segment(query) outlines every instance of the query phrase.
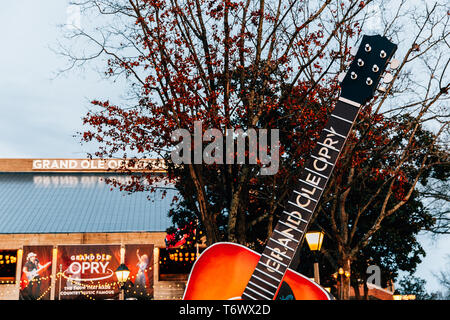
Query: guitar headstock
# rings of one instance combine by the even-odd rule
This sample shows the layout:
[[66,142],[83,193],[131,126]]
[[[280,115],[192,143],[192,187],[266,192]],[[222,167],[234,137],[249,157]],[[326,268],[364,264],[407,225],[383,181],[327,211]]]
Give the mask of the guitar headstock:
[[386,69],[387,65],[398,47],[386,38],[379,35],[371,36],[364,35],[362,39],[361,44],[344,78],[341,82],[341,97],[348,99],[363,105],[372,98],[382,75]]

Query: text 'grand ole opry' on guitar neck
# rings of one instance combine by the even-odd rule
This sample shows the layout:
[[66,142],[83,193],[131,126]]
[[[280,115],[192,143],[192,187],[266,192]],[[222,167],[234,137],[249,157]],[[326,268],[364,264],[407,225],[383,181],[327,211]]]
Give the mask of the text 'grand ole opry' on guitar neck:
[[217,243],[206,249],[193,266],[184,295],[184,300],[221,300],[232,299],[273,300],[282,296],[298,300],[305,299],[314,300],[331,298],[327,291],[313,281],[288,268],[306,231],[314,211],[362,105],[371,99],[380,79],[397,47],[383,36],[364,36],[356,55],[341,83],[341,95],[309,158],[306,162],[297,185],[290,196],[267,244],[261,255],[243,246],[231,243]]

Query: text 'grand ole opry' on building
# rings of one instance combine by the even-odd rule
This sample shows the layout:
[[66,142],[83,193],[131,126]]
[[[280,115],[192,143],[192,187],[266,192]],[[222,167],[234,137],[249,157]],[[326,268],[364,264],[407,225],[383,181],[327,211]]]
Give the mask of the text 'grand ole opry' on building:
[[[127,179],[126,175],[117,172],[123,163],[116,159],[105,160],[95,159],[0,159],[0,300],[25,299],[180,299],[183,293],[188,273],[201,248],[190,250],[182,246],[167,248],[165,240],[167,228],[172,225],[168,215],[175,190],[164,187],[165,197],[161,197],[162,188],[153,193],[139,192],[128,194],[105,183],[106,178]],[[127,282],[123,286],[116,273],[120,265],[125,265],[130,272]],[[128,169],[140,172],[148,160],[143,160],[138,163],[133,163]],[[166,171],[162,168],[151,172],[156,175],[164,175]]]

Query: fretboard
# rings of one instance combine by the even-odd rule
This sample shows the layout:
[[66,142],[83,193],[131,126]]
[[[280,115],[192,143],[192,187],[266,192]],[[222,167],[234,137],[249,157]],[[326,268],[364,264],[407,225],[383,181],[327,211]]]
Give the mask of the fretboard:
[[284,209],[279,219],[243,294],[242,299],[262,300],[267,299],[274,299],[286,271],[290,264],[299,244],[300,244],[323,192],[331,175],[340,153],[351,130],[360,109],[360,104],[340,97],[331,115],[301,173],[297,183],[284,206]]

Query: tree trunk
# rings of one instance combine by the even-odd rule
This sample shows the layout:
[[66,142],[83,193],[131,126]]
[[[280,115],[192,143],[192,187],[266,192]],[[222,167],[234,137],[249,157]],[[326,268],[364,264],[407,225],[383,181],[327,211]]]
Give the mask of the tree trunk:
[[366,282],[364,282],[364,300],[368,300],[368,287]]
[[357,300],[361,300],[361,295],[359,289],[359,285],[357,282],[352,285],[352,286],[354,290],[355,294],[355,299]]
[[[351,270],[351,262],[350,258],[344,258],[343,258],[340,263],[340,267],[342,267],[344,272],[341,276],[341,282],[338,299],[343,300],[349,300],[350,298],[350,288],[351,282],[350,282]],[[344,257],[347,257],[347,255],[344,255]],[[350,276],[347,277],[346,274]]]
[[234,191],[231,202],[229,215],[228,220],[228,241],[236,243],[239,243],[243,241],[242,238],[246,236],[238,233],[245,232],[245,228],[243,231],[242,227],[246,228],[245,225],[239,227],[239,223],[245,223],[239,218],[239,214],[241,198],[245,183],[246,183],[249,172],[249,167],[244,165],[241,172],[241,176],[239,178],[238,184]]
[[205,221],[203,221],[204,227],[205,225],[206,237],[206,241],[207,245],[210,245],[220,240],[218,234],[215,221],[213,220],[211,216],[207,216]]
[[202,224],[204,225],[206,234],[206,241],[208,245],[210,245],[218,241],[219,241],[218,231],[216,226],[215,217],[212,213],[208,211],[206,198],[202,183],[201,178],[196,172],[194,166],[190,163],[189,168],[190,174],[194,183],[197,193],[200,212]]
[[238,243],[246,245],[247,238],[246,237],[247,224],[246,219],[245,211],[241,209],[240,208],[238,215],[236,230],[236,236]]
[[351,277],[351,263],[349,258],[348,258],[344,261],[343,270],[344,268],[343,287],[343,295],[342,299],[345,300],[349,300],[350,298],[350,277],[344,275],[348,273]]

